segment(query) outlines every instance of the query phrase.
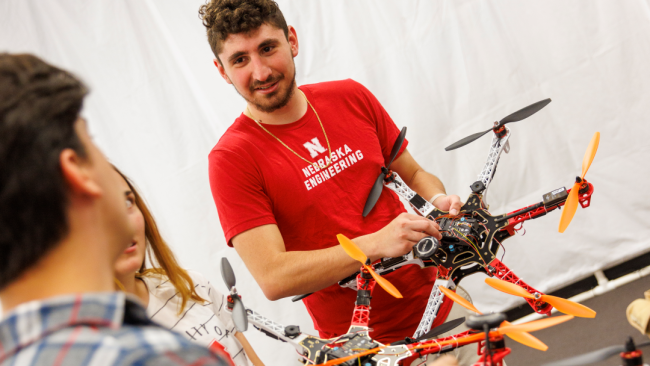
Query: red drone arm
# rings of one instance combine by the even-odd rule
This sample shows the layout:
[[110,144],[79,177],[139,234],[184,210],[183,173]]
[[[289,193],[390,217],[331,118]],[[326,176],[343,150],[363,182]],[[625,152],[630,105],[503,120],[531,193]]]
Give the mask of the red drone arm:
[[357,301],[355,302],[355,306],[351,322],[352,326],[368,327],[369,322],[370,306],[369,302],[372,295],[372,292],[376,284],[375,280],[372,277],[368,278],[364,278],[364,271],[368,277],[370,275],[364,267],[357,276]]
[[409,365],[414,360],[423,355],[438,353],[444,350],[454,349],[462,346],[480,341],[484,336],[477,336],[473,334],[472,335],[469,330],[458,334],[443,338],[431,340],[428,340],[407,345],[407,346],[414,354],[414,355],[402,361],[402,365]]
[[[546,207],[542,202],[522,208],[507,214],[508,220],[508,225],[505,229],[511,230],[515,225],[527,220],[529,220],[544,215],[548,212],[561,207],[565,204],[566,200],[561,200],[561,201],[553,205]],[[581,193],[584,189],[584,193],[579,194],[579,203],[584,208],[589,207],[590,203],[590,198],[594,191],[593,185],[585,180],[581,189]],[[567,195],[571,190],[571,189],[567,190]]]
[[[517,285],[523,288],[531,294],[539,293],[541,296],[543,293],[535,289],[524,282],[505,265],[499,260],[495,258],[488,266],[488,270],[497,278]],[[550,315],[550,313],[553,308],[550,304],[540,301],[532,299],[526,299],[526,300],[536,313]]]

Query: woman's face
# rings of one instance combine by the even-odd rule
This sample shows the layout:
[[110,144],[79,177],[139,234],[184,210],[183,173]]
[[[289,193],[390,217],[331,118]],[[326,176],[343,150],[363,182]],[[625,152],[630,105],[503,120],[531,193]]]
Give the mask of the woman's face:
[[[145,257],[146,248],[145,227],[144,219],[142,214],[135,202],[135,196],[124,179],[120,176],[121,188],[125,197],[129,219],[135,230],[135,234],[132,239],[132,245],[125,250],[118,258],[115,267],[117,277],[121,277],[129,275],[134,275],[141,267]],[[114,173],[119,175],[117,172]]]

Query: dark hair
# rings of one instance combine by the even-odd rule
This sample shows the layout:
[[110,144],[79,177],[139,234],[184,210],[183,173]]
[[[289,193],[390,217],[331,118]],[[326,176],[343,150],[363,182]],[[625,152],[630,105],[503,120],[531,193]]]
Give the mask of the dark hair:
[[67,185],[62,175],[59,162],[61,151],[70,147],[83,158],[86,154],[83,145],[76,133],[75,126],[87,90],[83,83],[69,73],[46,63],[34,55],[0,53],[0,289],[4,288],[49,252],[68,232],[66,212],[68,201]]
[[221,62],[218,55],[222,50],[223,42],[230,34],[247,33],[251,32],[259,28],[262,24],[266,23],[282,30],[288,40],[288,28],[285,19],[276,2],[272,0],[208,0],[208,2],[200,7],[199,14],[204,26],[207,28],[207,35],[210,46],[216,58]]

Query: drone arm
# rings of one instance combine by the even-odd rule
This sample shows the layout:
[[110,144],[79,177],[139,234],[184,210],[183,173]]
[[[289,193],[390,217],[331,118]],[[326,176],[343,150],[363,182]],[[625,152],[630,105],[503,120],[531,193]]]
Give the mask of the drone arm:
[[370,309],[370,301],[372,297],[372,293],[376,284],[373,278],[368,275],[369,279],[364,277],[367,273],[365,270],[357,275],[357,298],[351,322],[351,327],[364,327],[368,329]]
[[438,339],[428,340],[407,345],[410,350],[419,354],[420,355],[426,355],[450,350],[473,343],[480,341],[484,338],[484,334],[471,334],[469,330],[458,334]]
[[[525,221],[546,215],[546,213],[564,206],[566,202],[566,197],[550,204],[544,202],[540,202],[535,204],[512,212],[497,220],[496,222],[508,220],[508,227],[511,227]],[[589,207],[591,195],[593,194],[594,189],[592,184],[584,181],[585,187],[584,194],[582,189],[579,198],[579,202],[583,208]],[[571,189],[566,191],[567,197]]]
[[257,329],[269,336],[290,344],[300,353],[303,354],[304,348],[300,343],[309,337],[309,336],[293,329],[288,329],[283,325],[267,318],[260,314],[250,309],[247,310],[249,323],[253,324]]
[[413,336],[414,340],[430,331],[444,300],[444,294],[439,288],[440,285],[453,290],[455,286],[454,282],[450,279],[444,279],[438,278],[435,282],[424,313],[416,331]]
[[504,132],[500,134],[494,133],[487,159],[487,160],[481,172],[478,177],[478,181],[482,183],[484,187],[482,193],[485,196],[490,183],[496,170],[502,151],[509,152],[509,147],[508,140],[510,136],[510,130],[504,126]]
[[[415,264],[423,268],[428,266],[419,258],[415,258],[412,251],[407,254],[399,257],[389,258],[390,257],[382,258],[380,262],[373,264],[373,270],[380,275],[384,275],[392,272],[406,265]],[[359,272],[358,270],[356,273],[338,282],[341,287],[348,288],[355,290],[357,289],[357,284],[356,279]]]
[[[495,258],[489,263],[488,268],[489,272],[497,278],[517,285],[523,288],[528,292],[533,295],[537,293],[543,296],[543,293],[535,289],[524,282],[505,265],[499,260]],[[550,304],[532,299],[525,299],[533,309],[536,312],[540,314],[549,314],[553,308]]]
[[436,208],[429,202],[409,187],[402,179],[399,174],[393,172],[392,179],[390,183],[385,184],[387,188],[391,189],[399,196],[408,201],[417,212],[424,217],[429,216]]

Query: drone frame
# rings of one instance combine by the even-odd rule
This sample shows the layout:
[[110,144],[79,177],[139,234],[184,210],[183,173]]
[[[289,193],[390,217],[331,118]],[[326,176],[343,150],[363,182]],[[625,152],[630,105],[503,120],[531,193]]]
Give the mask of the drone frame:
[[[396,172],[390,171],[384,181],[384,186],[394,192],[409,203],[418,214],[439,223],[445,219],[458,219],[467,218],[478,219],[483,228],[480,246],[477,239],[476,248],[469,246],[460,251],[456,245],[453,249],[440,245],[438,257],[421,257],[416,249],[401,257],[383,258],[373,266],[378,274],[389,273],[405,265],[416,264],[423,268],[434,266],[438,268],[438,278],[430,296],[423,316],[413,337],[417,338],[430,330],[441,307],[444,297],[437,285],[442,285],[453,290],[464,277],[480,272],[520,286],[533,295],[544,295],[539,291],[527,284],[502,262],[497,257],[498,248],[504,240],[514,235],[517,230],[515,226],[525,221],[540,217],[564,205],[571,189],[567,190],[563,187],[552,192],[567,191],[565,197],[547,202],[543,201],[505,214],[493,216],[488,212],[484,197],[494,175],[502,152],[509,152],[509,140],[511,133],[507,126],[493,130],[494,135],[486,162],[476,182],[471,185],[472,192],[458,214],[453,217],[446,212],[439,210],[409,187]],[[578,201],[583,208],[589,207],[594,189],[593,185],[583,179],[579,192]],[[553,307],[547,303],[532,299],[525,299],[536,313],[549,315]],[[352,275],[338,282],[343,287],[354,288],[351,283]]]
[[[272,338],[291,344],[301,356],[304,363],[314,365],[329,365],[340,364],[355,365],[358,358],[377,366],[391,366],[406,365],[419,358],[426,357],[430,354],[439,354],[474,343],[478,343],[478,352],[481,357],[475,366],[485,365],[486,349],[484,339],[484,334],[471,330],[443,338],[391,345],[385,345],[372,339],[369,334],[370,302],[376,282],[365,267],[362,267],[357,276],[357,297],[353,314],[348,332],[335,338],[325,339],[302,333],[298,326],[285,326],[269,319],[251,309],[246,309],[248,322],[260,331]],[[491,365],[501,365],[503,359],[511,350],[503,345],[503,336],[495,332],[489,332],[490,342],[499,346],[491,348]],[[231,304],[231,296],[239,296],[236,292],[228,296],[228,303]],[[228,311],[232,311],[232,306],[227,306]],[[347,360],[338,360],[343,357],[350,358]]]

